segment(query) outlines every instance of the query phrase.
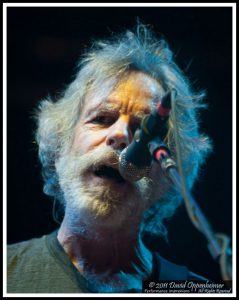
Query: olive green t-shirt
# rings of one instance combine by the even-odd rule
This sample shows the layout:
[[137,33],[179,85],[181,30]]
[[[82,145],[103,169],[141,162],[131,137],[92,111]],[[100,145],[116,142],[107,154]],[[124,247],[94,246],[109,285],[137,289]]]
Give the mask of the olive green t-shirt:
[[[80,273],[75,267],[60,244],[57,238],[57,230],[48,235],[11,245],[8,245],[7,254],[8,269],[7,280],[7,293],[96,293],[90,284]],[[189,279],[206,280],[205,278],[191,272],[184,266],[177,265],[163,258],[157,253],[153,253],[153,270],[149,280],[185,280]],[[124,293],[142,293],[142,290],[137,290],[132,289]]]
[[55,231],[49,235],[45,235],[40,238],[36,238],[26,241],[10,245],[8,245],[7,254],[8,263],[7,286],[7,292],[10,293],[87,293],[92,292],[88,289],[86,280],[81,275],[74,266],[62,248],[56,237],[57,232]]

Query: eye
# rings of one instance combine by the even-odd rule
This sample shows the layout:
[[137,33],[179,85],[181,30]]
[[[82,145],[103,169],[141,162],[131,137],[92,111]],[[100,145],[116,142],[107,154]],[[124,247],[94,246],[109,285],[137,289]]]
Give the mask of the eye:
[[136,130],[140,128],[141,122],[139,121],[135,122],[131,122],[133,123],[130,125],[131,130],[133,134],[137,131]]
[[94,117],[91,121],[91,123],[95,124],[104,125],[112,125],[115,121],[115,117],[107,115],[101,115]]

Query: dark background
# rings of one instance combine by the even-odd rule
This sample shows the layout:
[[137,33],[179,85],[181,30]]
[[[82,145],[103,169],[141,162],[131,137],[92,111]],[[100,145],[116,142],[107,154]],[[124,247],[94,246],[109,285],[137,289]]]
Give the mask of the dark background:
[[[152,25],[157,34],[165,36],[175,54],[176,61],[192,81],[195,88],[206,89],[209,108],[201,113],[201,129],[212,138],[214,150],[202,170],[201,177],[196,183],[192,193],[216,232],[222,232],[231,236],[232,230],[232,9],[215,7],[204,8],[194,7],[141,8],[135,7],[128,8],[64,7],[49,8],[37,7],[7,7],[7,233],[8,243],[17,242],[48,233],[58,227],[52,217],[52,202],[42,191],[41,169],[38,161],[33,132],[35,127],[32,114],[40,100],[48,95],[57,95],[72,80],[76,63],[81,53],[88,47],[95,38],[109,38],[112,32],[118,32],[135,26],[137,17],[144,23]],[[212,259],[208,251],[204,237],[193,227],[183,205],[168,223],[168,243],[162,240],[150,240],[153,249],[159,250],[162,256],[178,264],[186,265],[195,272],[212,279],[220,279],[219,265]]]

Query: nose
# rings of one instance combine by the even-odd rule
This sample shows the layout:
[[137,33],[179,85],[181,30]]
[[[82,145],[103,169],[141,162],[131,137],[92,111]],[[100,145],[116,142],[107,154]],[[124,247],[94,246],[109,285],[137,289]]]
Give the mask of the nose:
[[129,123],[127,118],[120,118],[109,128],[109,132],[106,139],[106,144],[116,150],[122,150],[128,146],[132,138],[129,128]]

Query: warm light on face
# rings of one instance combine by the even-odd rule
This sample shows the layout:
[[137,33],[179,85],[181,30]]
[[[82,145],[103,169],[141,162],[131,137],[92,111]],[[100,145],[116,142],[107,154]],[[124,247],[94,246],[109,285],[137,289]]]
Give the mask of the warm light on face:
[[103,92],[99,94],[96,92],[87,94],[85,101],[85,105],[75,129],[73,144],[72,149],[74,153],[80,153],[82,154],[104,143],[107,143],[107,138],[110,135],[115,138],[124,136],[127,142],[130,142],[135,131],[140,124],[143,117],[151,111],[154,99],[159,99],[162,94],[162,89],[159,83],[144,73],[132,71],[119,81],[117,85],[113,89],[107,97]]
[[140,220],[144,211],[149,207],[151,199],[152,182],[151,178],[145,178],[135,183],[131,183],[123,179],[118,170],[119,152],[131,142],[135,131],[140,124],[141,120],[146,114],[150,113],[154,100],[159,98],[162,93],[162,89],[158,82],[143,73],[137,72],[131,72],[119,81],[105,98],[105,93],[89,93],[86,97],[85,105],[75,129],[72,147],[69,155],[60,161],[57,167],[60,176],[60,183],[66,199],[66,209],[77,214],[77,218],[82,218],[82,213],[90,218],[100,217],[103,223],[111,226],[114,224],[122,224],[126,218],[134,220]]

